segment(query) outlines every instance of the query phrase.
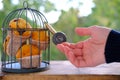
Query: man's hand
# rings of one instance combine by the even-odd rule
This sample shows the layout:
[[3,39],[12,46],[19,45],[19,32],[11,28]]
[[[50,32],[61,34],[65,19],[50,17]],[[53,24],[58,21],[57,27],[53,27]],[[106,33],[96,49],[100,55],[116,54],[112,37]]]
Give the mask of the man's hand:
[[105,27],[95,26],[90,26],[92,27],[84,28],[76,28],[75,31],[78,35],[83,36],[90,36],[90,38],[86,39],[88,40],[78,42],[76,43],[71,43],[65,42],[61,44],[58,44],[57,47],[60,51],[64,53],[70,62],[77,67],[87,67],[96,66],[100,64],[105,63],[105,57],[104,55],[105,47],[107,39],[108,36],[111,30],[111,29]]

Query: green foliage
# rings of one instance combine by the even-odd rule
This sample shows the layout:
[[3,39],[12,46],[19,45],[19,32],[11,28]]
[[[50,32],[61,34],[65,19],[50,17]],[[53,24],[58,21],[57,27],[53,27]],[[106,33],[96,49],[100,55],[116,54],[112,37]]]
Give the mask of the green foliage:
[[120,14],[119,16],[120,12],[120,10],[119,3],[120,5],[120,0],[94,0],[95,5],[97,5],[91,10],[93,10],[92,14],[84,19],[84,21],[88,24],[85,24],[85,26],[98,25],[100,25],[108,27],[115,29],[120,30],[120,26],[119,28],[120,22],[119,23],[120,19]]
[[[88,15],[90,16],[82,17],[78,17],[78,14],[79,10],[77,9],[71,8],[67,11],[61,11],[61,14],[58,21],[52,25],[57,31],[61,31],[65,33],[67,37],[67,41],[73,43],[75,43],[79,41],[84,40],[89,37],[84,37],[78,36],[74,31],[75,28],[77,27],[81,27],[85,26],[86,27],[94,25],[97,25],[109,27],[118,30],[120,30],[120,26],[119,28],[120,22],[120,10],[119,3],[120,5],[120,0],[93,0],[95,4],[95,6],[92,10],[92,14]],[[48,12],[52,10],[56,10],[56,9],[53,3],[52,3],[47,0],[25,0],[28,2],[29,6],[30,7],[35,9],[45,11],[43,12]],[[17,5],[12,4],[11,0],[3,0],[4,8],[3,10],[0,10],[0,28],[2,27],[2,23],[4,19],[9,13],[10,12],[16,9],[24,7],[23,5],[23,1],[21,0],[19,0],[19,4]],[[66,59],[66,57],[59,51],[58,50],[55,45],[51,42],[51,59],[53,60],[57,60]],[[1,31],[0,32],[0,39],[2,39],[2,38]],[[2,40],[0,40],[0,44],[2,44]],[[69,0],[67,1],[71,1],[73,0]],[[77,3],[80,5],[83,5],[81,4]]]
[[69,43],[70,42],[75,42],[79,40],[79,38],[76,34],[74,30],[76,28],[74,27],[82,26],[82,24],[78,24],[82,22],[82,18],[81,21],[78,17],[78,11],[79,13],[78,9],[75,9],[71,8],[71,10],[70,8],[68,12],[62,11],[62,15],[60,16],[59,21],[54,24],[55,28],[55,29],[59,31],[59,30],[65,33],[66,33],[66,35]]
[[[79,13],[78,9],[70,8],[72,9],[68,9],[70,10],[66,12],[67,11],[62,11],[62,13],[60,17],[59,16],[59,21],[57,21],[54,25],[53,23],[53,27],[58,31],[61,31],[65,33],[67,38],[67,41],[73,43],[77,42],[86,38],[87,37],[80,37],[75,33],[74,29],[79,26],[81,26],[83,25],[79,23],[82,23],[82,19],[80,18],[78,18],[78,11]],[[59,50],[57,49],[56,48],[53,44],[52,46],[51,44],[52,48],[55,48],[53,49],[51,49],[52,55],[55,55],[52,57],[56,57],[55,58],[56,59],[65,59],[65,57],[62,53],[61,55],[61,52],[57,51]],[[53,60],[54,58],[52,58]]]

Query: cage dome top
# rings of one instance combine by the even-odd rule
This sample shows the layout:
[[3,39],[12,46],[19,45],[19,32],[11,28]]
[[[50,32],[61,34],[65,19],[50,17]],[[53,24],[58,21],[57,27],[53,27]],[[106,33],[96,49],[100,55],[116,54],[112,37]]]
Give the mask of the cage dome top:
[[[32,27],[33,28],[46,28],[44,24],[47,23],[48,23],[48,22],[45,16],[39,11],[35,9],[29,8],[28,4],[25,0],[23,3],[23,8],[18,9],[14,10],[7,15],[3,22],[2,27],[4,29],[9,28],[10,22],[11,20],[16,19],[16,20],[20,18],[24,19],[26,22],[27,25],[27,21]],[[16,26],[18,24],[16,21]]]

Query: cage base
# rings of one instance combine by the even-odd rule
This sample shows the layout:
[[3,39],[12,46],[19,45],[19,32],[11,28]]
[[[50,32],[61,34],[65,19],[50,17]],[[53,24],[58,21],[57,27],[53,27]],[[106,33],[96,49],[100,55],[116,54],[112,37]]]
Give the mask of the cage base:
[[[26,73],[39,72],[44,71],[49,69],[49,63],[45,62],[42,61],[40,65],[40,67],[36,68],[31,68],[27,69],[25,68],[21,68],[20,63],[16,62],[11,64],[11,63],[6,64],[2,66],[2,70],[3,72],[14,73]],[[11,67],[12,65],[12,69]]]

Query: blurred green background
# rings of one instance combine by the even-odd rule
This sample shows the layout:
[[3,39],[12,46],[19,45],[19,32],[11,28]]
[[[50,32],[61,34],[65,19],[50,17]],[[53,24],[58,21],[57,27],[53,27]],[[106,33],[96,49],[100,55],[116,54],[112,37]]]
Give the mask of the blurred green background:
[[[90,8],[92,9],[92,13],[86,16],[80,16],[81,11],[78,9],[83,5],[85,4],[80,1],[85,1],[83,0],[67,0],[68,4],[69,3],[73,1],[77,1],[78,2],[78,6],[77,8],[71,7],[67,11],[63,9],[59,10],[56,8],[55,3],[52,2],[54,1],[46,0],[18,0],[19,3],[15,4],[12,2],[17,0],[1,0],[1,4],[0,5],[3,5],[1,9],[0,10],[0,28],[2,27],[2,24],[5,17],[12,11],[16,9],[22,8],[23,6],[23,1],[27,1],[29,5],[30,8],[33,8],[40,11],[40,12],[47,13],[51,12],[52,11],[59,11],[61,13],[57,21],[51,24],[57,31],[61,31],[65,33],[66,33],[68,42],[75,43],[79,41],[84,40],[88,37],[87,36],[83,37],[82,36],[78,36],[74,31],[75,28],[78,27],[88,27],[93,25],[97,25],[109,27],[116,30],[120,31],[120,26],[119,28],[120,22],[120,9],[119,4],[120,6],[120,0],[91,0],[93,2],[94,6],[94,7]],[[51,60],[66,60],[66,57],[57,49],[55,45],[51,42]],[[2,46],[2,34],[0,29],[0,47]],[[87,1],[89,1],[89,0],[85,0],[87,4]],[[60,1],[65,1],[63,0],[57,0]],[[52,16],[55,14],[51,15]],[[61,5],[62,7],[62,4]],[[67,4],[66,5],[67,7]],[[74,4],[73,5],[74,7]]]

